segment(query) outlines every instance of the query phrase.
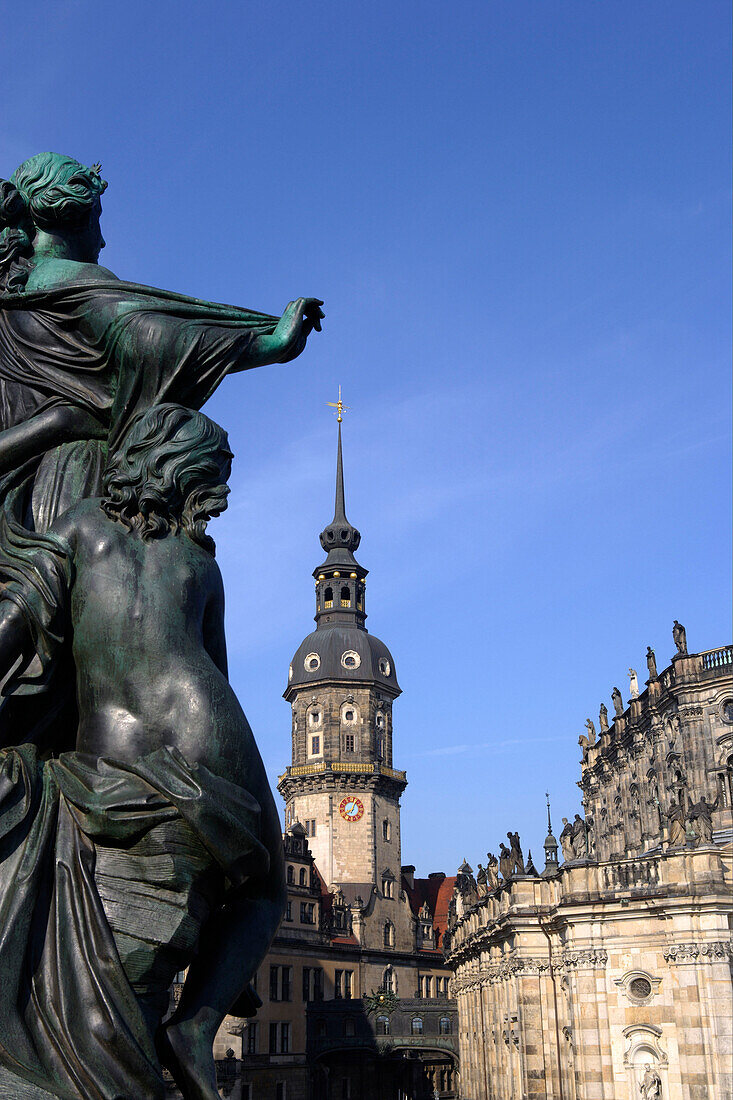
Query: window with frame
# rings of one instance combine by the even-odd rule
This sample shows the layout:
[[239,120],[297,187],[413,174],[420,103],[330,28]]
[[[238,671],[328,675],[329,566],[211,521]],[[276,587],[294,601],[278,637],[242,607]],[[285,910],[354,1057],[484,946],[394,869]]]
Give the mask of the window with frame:
[[355,734],[346,734],[344,737],[344,749],[346,753],[355,753]]
[[351,1079],[347,1077],[342,1079],[341,1100],[351,1100],[352,1095],[351,1086]]
[[414,1017],[411,1022],[411,1035],[421,1036],[423,1033],[423,1021],[421,1017]]
[[390,1021],[388,1016],[384,1015],[381,1015],[376,1018],[376,1031],[377,1035],[390,1035]]
[[335,999],[351,999],[353,988],[353,971],[337,969],[334,976],[334,995]]
[[311,925],[315,923],[315,903],[301,902],[300,911],[300,919],[301,923]]
[[346,708],[343,713],[343,718],[346,723],[353,723],[355,720],[355,712],[353,708]]
[[418,979],[417,996],[420,1000],[424,998],[424,977],[419,974]]
[[440,1018],[439,1025],[439,1031],[440,1035],[451,1035],[451,1021],[449,1017],[445,1016]]
[[287,922],[292,922],[293,918],[292,911],[292,901],[288,901],[286,905],[286,911],[284,919]]
[[382,892],[385,899],[392,899],[394,896],[394,880],[390,877],[384,877],[382,881]]
[[325,1038],[327,1035],[327,1023],[325,1019],[321,1018],[317,1022],[316,1029],[318,1038]]
[[344,1037],[355,1037],[356,1031],[354,1018],[350,1016],[344,1017],[343,1030]]
[[432,982],[433,984],[432,976],[429,975],[425,977],[425,994],[426,998],[432,998]]
[[382,823],[382,835],[383,841],[388,842],[391,840],[391,825],[388,819],[384,819]]
[[305,823],[305,831],[307,837],[316,837],[316,819],[308,819]]
[[277,1047],[278,1033],[278,1024],[274,1022],[269,1023],[268,1040],[269,1038],[268,1047],[268,1051],[270,1054],[274,1054],[278,1053]]
[[311,710],[308,715],[308,722],[310,726],[316,726],[320,725],[321,721],[321,714],[320,710]]
[[395,937],[394,925],[388,921],[384,923],[383,933],[384,947],[394,947]]
[[276,965],[270,967],[270,1001],[291,1001],[292,997],[292,976],[293,968],[290,966],[280,966]]
[[258,1053],[258,1033],[259,1023],[256,1021],[250,1021],[247,1025],[247,1055],[254,1055]]
[[320,735],[312,735],[310,739],[310,756],[317,756],[321,754],[321,740]]
[[281,1022],[280,1027],[280,1053],[286,1054],[290,1052],[290,1022]]
[[307,872],[305,867],[301,867],[299,873],[299,884],[301,887],[307,885]]
[[287,871],[286,875],[288,884],[294,884],[294,869],[292,865],[287,865]]
[[383,977],[382,987],[385,992],[397,993],[394,973],[391,967],[387,967],[384,972]]

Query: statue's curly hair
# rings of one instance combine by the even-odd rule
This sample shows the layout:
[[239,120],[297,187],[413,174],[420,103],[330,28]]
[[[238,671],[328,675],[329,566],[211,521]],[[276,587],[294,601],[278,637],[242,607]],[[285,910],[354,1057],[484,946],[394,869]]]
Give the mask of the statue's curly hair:
[[16,170],[10,180],[0,179],[0,290],[11,293],[21,292],[27,282],[33,250],[32,244],[36,228],[75,228],[82,225],[90,216],[107,184],[100,176],[98,166],[87,168],[73,158],[50,152],[35,155],[22,163]]
[[140,534],[145,541],[181,531],[214,556],[215,542],[206,533],[207,520],[225,510],[228,491],[227,482],[233,457],[225,431],[203,414],[175,404],[165,403],[152,406],[134,418],[116,451],[110,457],[104,475],[104,493],[101,506],[106,515]]

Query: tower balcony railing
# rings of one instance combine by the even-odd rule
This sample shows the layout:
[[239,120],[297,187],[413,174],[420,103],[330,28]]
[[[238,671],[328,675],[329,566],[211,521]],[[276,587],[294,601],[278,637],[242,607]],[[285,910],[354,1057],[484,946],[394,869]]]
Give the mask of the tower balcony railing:
[[383,764],[340,761],[329,763],[321,761],[317,763],[302,765],[288,766],[285,773],[280,776],[280,780],[290,777],[295,777],[325,773],[329,771],[339,773],[364,774],[372,774],[381,775],[401,781],[406,781],[406,772],[388,767]]

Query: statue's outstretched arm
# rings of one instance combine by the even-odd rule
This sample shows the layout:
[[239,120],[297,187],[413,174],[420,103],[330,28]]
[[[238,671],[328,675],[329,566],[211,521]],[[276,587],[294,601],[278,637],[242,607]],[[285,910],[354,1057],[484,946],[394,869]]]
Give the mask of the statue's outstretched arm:
[[311,331],[321,331],[321,320],[325,316],[321,308],[323,301],[313,298],[298,298],[288,304],[273,333],[269,335],[261,335],[256,338],[247,360],[240,369],[280,362],[287,362],[300,354]]
[[25,421],[0,432],[0,477],[19,468],[24,462],[41,455],[54,446],[80,439],[103,438],[106,432],[98,419],[84,409],[67,405],[58,405],[44,410]]

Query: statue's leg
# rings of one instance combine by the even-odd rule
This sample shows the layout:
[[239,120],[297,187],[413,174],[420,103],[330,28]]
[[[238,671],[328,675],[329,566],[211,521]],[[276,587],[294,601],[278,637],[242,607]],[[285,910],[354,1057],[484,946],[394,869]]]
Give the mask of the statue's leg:
[[196,950],[200,931],[217,899],[221,875],[212,865],[212,858],[182,818],[157,824],[132,846],[121,848],[96,844],[95,881],[124,971],[136,995],[152,1037],[168,1009],[169,990],[177,972],[187,967]]

